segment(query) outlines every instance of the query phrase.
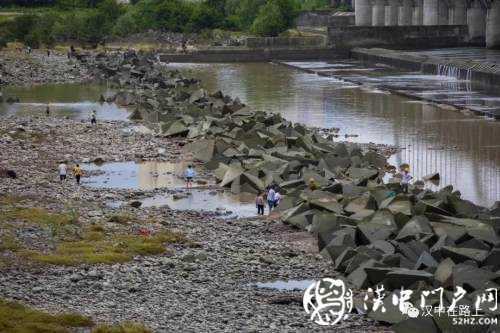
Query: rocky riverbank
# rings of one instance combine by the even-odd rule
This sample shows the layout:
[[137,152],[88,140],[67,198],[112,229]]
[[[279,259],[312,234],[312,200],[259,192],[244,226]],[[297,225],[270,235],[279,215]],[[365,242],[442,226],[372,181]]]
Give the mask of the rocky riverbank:
[[31,54],[26,54],[25,50],[2,50],[0,53],[0,86],[10,85],[21,86],[27,85],[46,84],[86,82],[92,79],[89,75],[86,66],[75,58],[68,59],[67,54],[52,50],[49,56],[45,50],[33,50]]
[[[251,283],[278,280],[315,278],[324,274],[332,275],[330,265],[312,251],[308,243],[313,240],[306,234],[281,227],[279,222],[272,219],[224,220],[211,213],[177,212],[166,207],[135,209],[129,206],[114,210],[103,203],[109,197],[126,199],[133,193],[110,190],[98,190],[76,185],[72,178],[62,183],[57,180],[56,166],[60,160],[79,161],[98,158],[109,160],[158,159],[175,160],[180,152],[180,140],[123,131],[130,124],[117,122],[101,123],[95,128],[84,122],[55,118],[33,117],[25,119],[13,118],[3,120],[0,126],[2,149],[0,153],[2,162],[17,172],[18,179],[1,179],[0,188],[2,194],[2,216],[8,216],[12,211],[23,212],[33,209],[42,209],[52,214],[64,214],[72,209],[78,212],[78,219],[54,235],[39,221],[30,220],[28,215],[22,214],[11,220],[2,219],[2,241],[15,238],[16,246],[2,251],[1,297],[16,300],[51,312],[74,311],[91,317],[97,322],[141,321],[156,331],[244,330],[257,331],[269,329],[286,330],[314,329],[302,309],[299,291],[260,290]],[[111,236],[120,232],[135,234],[144,227],[153,235],[166,230],[183,234],[189,242],[168,245],[166,254],[152,257],[134,256],[132,262],[74,266],[40,266],[40,261],[24,255],[23,250],[51,253],[62,241],[81,241],[89,227]],[[372,321],[355,317],[341,325],[353,331],[377,330]],[[128,221],[121,221],[115,216],[127,216]]]
[[[345,275],[358,300],[358,291],[378,283],[386,284],[394,293],[402,280],[405,287],[419,289],[443,285],[451,289],[453,280],[477,291],[486,284],[495,283],[498,207],[483,208],[461,199],[450,187],[435,193],[424,189],[421,180],[404,193],[394,167],[387,165],[387,157],[394,151],[389,147],[334,142],[336,130],[321,131],[290,123],[278,115],[260,112],[221,92],[208,92],[199,88],[197,80],[184,77],[158,61],[154,55],[143,56],[128,52],[83,57],[89,76],[105,81],[116,90],[116,94],[101,99],[130,107],[134,120],[154,120],[151,128],[132,128],[125,122],[98,122],[97,127],[85,122],[47,117],[7,118],[0,124],[2,169],[15,171],[17,179],[3,178],[0,189],[9,194],[2,197],[3,274],[1,295],[52,311],[71,309],[103,322],[141,321],[156,331],[186,330],[249,331],[282,330],[296,331],[318,329],[303,311],[300,291],[260,290],[253,285],[257,282],[295,279],[300,280]],[[234,193],[257,193],[274,184],[286,196],[280,206],[283,221],[295,229],[284,226],[276,218],[222,219],[217,214],[197,211],[178,211],[166,206],[153,208],[141,207],[144,190],[93,189],[73,181],[58,182],[55,168],[60,161],[101,163],[132,160],[193,161],[203,167],[202,183],[217,180],[219,185]],[[355,331],[380,331],[385,327],[359,315],[353,315],[334,328]],[[393,312],[379,315],[373,311],[368,315],[402,332],[416,322]],[[448,331],[445,324],[424,319],[434,331]],[[107,206],[107,200],[129,203],[118,208]],[[387,173],[396,176],[387,183],[382,180]],[[471,276],[481,276],[478,284],[472,283]],[[333,259],[333,265],[321,257]]]
[[[317,254],[315,240],[307,234],[284,226],[274,218],[222,219],[215,212],[175,211],[168,207],[134,208],[130,204],[115,209],[105,204],[107,200],[129,202],[148,194],[141,190],[96,189],[76,184],[72,177],[63,183],[58,180],[57,165],[66,160],[71,168],[75,163],[147,160],[178,162],[186,153],[185,146],[191,139],[166,132],[172,127],[169,121],[155,131],[133,128],[126,122],[100,122],[92,127],[88,122],[45,116],[33,116],[28,118],[8,117],[0,122],[1,168],[15,171],[17,178],[3,178],[0,183],[1,199],[1,261],[0,296],[55,313],[73,311],[91,317],[97,323],[141,322],[157,332],[214,330],[218,331],[313,330],[319,328],[308,320],[301,303],[301,291],[262,289],[256,287],[254,283],[281,280],[301,280],[334,275],[330,265]],[[146,118],[160,108],[167,109],[174,103],[184,110],[190,104],[207,111],[211,109],[205,95],[186,91],[196,80],[181,78],[177,72],[165,72],[149,58],[121,55],[114,59],[92,59],[85,65],[90,75],[110,80],[122,89],[140,85],[140,96],[134,90],[123,99],[135,107],[134,117]],[[372,320],[354,316],[337,327],[354,331],[381,331]],[[241,108],[241,102],[217,94],[218,108]],[[136,62],[136,69],[115,65],[120,61]],[[202,173],[202,177],[209,179],[211,172]],[[83,182],[93,174],[86,173]]]

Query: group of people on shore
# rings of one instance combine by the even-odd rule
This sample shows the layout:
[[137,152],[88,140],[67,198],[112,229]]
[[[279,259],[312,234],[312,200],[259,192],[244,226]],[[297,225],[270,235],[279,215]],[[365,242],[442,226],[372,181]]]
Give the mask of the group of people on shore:
[[267,202],[268,207],[270,215],[274,208],[278,207],[282,199],[282,195],[281,195],[277,186],[271,185],[264,191],[257,194],[256,201],[256,206],[258,215],[264,215],[265,203]]
[[[59,178],[61,182],[66,181],[68,172],[68,167],[66,163],[67,162],[61,162],[58,167],[58,170]],[[78,185],[80,185],[81,178],[83,175],[83,171],[78,163],[72,169],[72,173],[74,177],[77,184]]]

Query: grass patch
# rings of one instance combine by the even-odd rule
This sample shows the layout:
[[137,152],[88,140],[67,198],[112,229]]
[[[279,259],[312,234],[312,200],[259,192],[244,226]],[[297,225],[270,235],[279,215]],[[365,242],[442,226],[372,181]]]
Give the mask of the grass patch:
[[5,195],[0,196],[0,204],[3,205],[8,205],[10,206],[24,202],[27,199],[24,197],[16,195],[7,194]]
[[11,302],[0,299],[0,332],[25,333],[62,333],[71,332],[70,328],[83,327],[90,327],[94,325],[91,319],[77,314],[71,313],[65,314],[53,315],[40,311],[28,308],[21,304],[16,302]]
[[20,246],[17,240],[13,237],[9,235],[5,235],[1,237],[0,238],[0,252],[9,251],[17,251],[20,247]]
[[16,207],[5,212],[0,216],[0,220],[5,222],[10,221],[22,221],[30,223],[39,224],[45,226],[57,227],[61,227],[67,225],[76,223],[78,220],[78,215],[75,211],[71,211],[67,213],[63,214],[56,213],[52,213],[42,208],[28,208]]
[[108,222],[123,224],[125,225],[131,223],[136,222],[136,218],[133,216],[129,214],[123,213],[119,213],[121,214],[114,214],[110,216],[109,215]]
[[154,255],[161,254],[166,252],[165,243],[184,243],[186,240],[183,235],[176,233],[164,231],[150,237],[138,235],[121,234],[115,235],[107,235],[95,231],[91,231],[84,234],[84,240],[78,241],[61,242],[53,253],[46,254],[33,251],[24,251],[22,254],[30,259],[40,263],[56,265],[71,266],[82,264],[110,264],[126,262],[132,260],[135,255]]
[[103,325],[99,326],[92,331],[92,333],[150,333],[153,331],[141,324],[127,322],[120,325],[115,325],[111,326],[107,325]]

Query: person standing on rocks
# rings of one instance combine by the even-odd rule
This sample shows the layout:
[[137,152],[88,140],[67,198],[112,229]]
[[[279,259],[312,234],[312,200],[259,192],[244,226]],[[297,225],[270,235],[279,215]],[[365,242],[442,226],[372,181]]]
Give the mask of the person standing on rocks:
[[46,115],[49,116],[50,116],[50,109],[49,104],[47,104],[46,109]]
[[193,180],[196,175],[196,173],[192,165],[189,165],[185,172],[186,186],[187,189],[192,188],[192,186]]
[[73,174],[75,177],[78,186],[79,184],[80,186],[80,181],[81,177],[83,174],[83,172],[79,165],[80,164],[76,164],[76,165],[73,169]]
[[65,180],[66,180],[67,174],[67,166],[65,162],[61,162],[58,167],[59,177],[61,182]]
[[264,208],[265,204],[264,193],[260,191],[256,198],[256,206],[258,213],[258,215],[264,215]]
[[267,199],[269,210],[269,214],[271,214],[273,208],[275,203],[275,195],[276,193],[273,186],[270,186],[267,193]]
[[276,208],[280,204],[282,197],[278,190],[276,190],[275,193],[274,207]]
[[92,110],[91,119],[91,125],[95,125],[97,124],[96,115],[96,110]]
[[402,169],[402,170],[401,187],[403,193],[408,193],[409,184],[411,180],[413,177],[410,175],[409,170],[408,168],[407,168]]

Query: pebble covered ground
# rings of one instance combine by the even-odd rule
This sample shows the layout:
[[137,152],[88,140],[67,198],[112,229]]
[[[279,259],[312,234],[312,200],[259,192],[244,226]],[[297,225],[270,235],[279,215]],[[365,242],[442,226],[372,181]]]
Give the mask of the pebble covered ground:
[[[156,332],[241,331],[245,332],[284,331],[294,332],[327,330],[311,322],[302,308],[302,291],[284,291],[256,288],[253,283],[280,280],[318,279],[323,276],[334,276],[332,265],[318,254],[313,240],[308,234],[290,229],[273,218],[223,219],[211,212],[175,211],[168,207],[135,209],[128,205],[118,209],[106,206],[105,201],[110,198],[126,201],[138,194],[133,190],[94,189],[76,185],[72,177],[62,184],[57,177],[57,166],[61,160],[69,161],[70,168],[75,162],[90,161],[99,158],[105,161],[127,161],[141,159],[174,161],[179,158],[182,142],[148,134],[135,133],[125,130],[131,124],[124,122],[101,122],[93,128],[88,122],[41,116],[27,118],[7,118],[0,121],[0,167],[16,170],[18,179],[1,178],[0,193],[14,197],[28,198],[21,207],[40,207],[52,212],[66,211],[69,207],[78,211],[78,222],[80,229],[97,223],[107,230],[125,229],[128,233],[135,233],[142,222],[119,225],[107,218],[114,214],[133,214],[138,221],[152,221],[147,226],[153,233],[165,228],[185,235],[189,242],[182,244],[168,244],[168,253],[154,256],[135,256],[133,260],[125,263],[70,266],[41,265],[25,260],[8,251],[0,252],[0,258],[5,262],[0,267],[0,298],[18,300],[25,304],[52,312],[75,311],[92,317],[96,322],[115,323],[126,321],[142,322]],[[44,228],[30,227],[16,229],[16,237],[24,241],[26,248],[44,250],[53,239]],[[371,320],[353,314],[349,319],[333,327],[330,331],[377,332],[388,330]],[[0,237],[9,231],[1,224]]]

